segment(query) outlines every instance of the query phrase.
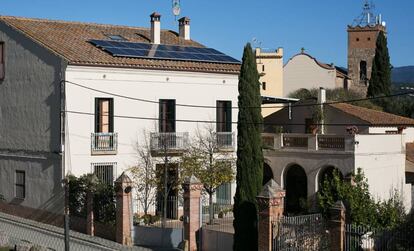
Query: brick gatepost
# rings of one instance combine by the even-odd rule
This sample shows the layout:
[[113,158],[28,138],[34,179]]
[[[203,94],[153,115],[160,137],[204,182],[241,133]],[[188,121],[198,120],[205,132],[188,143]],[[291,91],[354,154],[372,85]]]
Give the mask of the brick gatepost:
[[342,201],[337,201],[334,205],[330,210],[330,216],[329,225],[331,250],[334,251],[343,251],[344,249],[345,233],[345,214],[346,210],[344,205]]
[[197,251],[196,233],[200,230],[201,226],[200,209],[201,193],[203,185],[196,177],[192,176],[186,180],[183,185],[184,191],[184,218],[183,216],[184,224],[184,239],[188,241],[188,245],[189,249],[184,251]]
[[257,197],[258,207],[259,211],[258,234],[258,245],[259,243],[258,251],[272,251],[273,235],[273,229],[274,227],[273,222],[277,221],[283,215],[284,209],[284,202],[285,192],[280,186],[277,182],[272,179],[267,183],[265,184],[263,188],[261,193]]
[[132,186],[132,182],[130,178],[125,173],[121,173],[123,174],[115,181],[116,201],[116,242],[117,242],[123,245],[132,246],[131,225],[132,212],[131,211],[132,196],[131,195]]

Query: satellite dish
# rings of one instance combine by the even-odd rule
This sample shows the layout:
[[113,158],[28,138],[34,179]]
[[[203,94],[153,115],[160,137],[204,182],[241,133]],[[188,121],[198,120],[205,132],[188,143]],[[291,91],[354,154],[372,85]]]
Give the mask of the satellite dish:
[[173,0],[172,3],[172,9],[174,16],[179,16],[181,11],[180,2],[180,0]]

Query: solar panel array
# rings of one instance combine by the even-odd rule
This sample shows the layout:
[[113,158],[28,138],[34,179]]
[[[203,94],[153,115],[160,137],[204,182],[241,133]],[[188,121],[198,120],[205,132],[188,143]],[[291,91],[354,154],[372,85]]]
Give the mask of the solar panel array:
[[241,62],[216,50],[211,48],[183,46],[175,45],[159,45],[143,43],[120,41],[96,40],[90,40],[90,43],[116,57],[144,58],[155,59],[180,60],[185,61],[210,62],[239,64]]

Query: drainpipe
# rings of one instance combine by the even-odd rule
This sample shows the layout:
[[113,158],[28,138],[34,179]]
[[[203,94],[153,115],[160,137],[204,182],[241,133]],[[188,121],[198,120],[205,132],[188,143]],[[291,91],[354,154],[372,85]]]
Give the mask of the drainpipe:
[[322,87],[320,87],[318,95],[318,104],[320,104],[321,116],[322,120],[318,123],[322,124],[320,126],[320,132],[321,134],[325,134],[325,125],[324,103],[326,103],[326,90]]

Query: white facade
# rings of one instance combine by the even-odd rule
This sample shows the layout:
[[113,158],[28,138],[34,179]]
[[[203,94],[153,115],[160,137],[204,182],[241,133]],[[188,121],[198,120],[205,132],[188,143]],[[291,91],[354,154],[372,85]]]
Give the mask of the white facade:
[[[265,151],[265,157],[272,170],[274,179],[286,189],[286,173],[288,169],[294,165],[300,166],[306,174],[307,184],[307,192],[308,198],[312,199],[319,188],[319,183],[321,178],[321,174],[328,167],[333,167],[338,169],[342,174],[345,177],[361,168],[368,181],[370,192],[376,200],[388,200],[396,190],[402,197],[407,210],[411,209],[411,184],[406,184],[405,175],[405,151],[406,135],[402,134],[381,134],[349,135],[322,135],[300,134],[263,134],[264,141],[267,142],[270,149]],[[283,142],[303,142],[299,144],[293,143],[288,144]],[[295,138],[299,140],[291,140]]]
[[[128,99],[87,89],[71,84],[71,82],[109,93],[157,102],[161,99],[176,99],[176,132],[188,132],[191,139],[196,131],[205,129],[208,124],[202,122],[198,123],[192,122],[183,122],[179,120],[216,121],[216,100],[231,101],[232,106],[237,106],[238,90],[238,75],[224,74],[130,69],[95,67],[69,66],[66,71],[66,105],[67,115],[65,148],[66,152],[66,173],[71,173],[77,176],[92,172],[92,163],[116,163],[116,172],[114,178],[118,177],[122,172],[137,164],[137,155],[135,147],[138,142],[143,145],[144,132],[158,132],[159,104]],[[116,155],[91,155],[91,134],[95,129],[95,98],[113,98],[114,116],[114,133],[118,133],[118,148]],[[205,108],[183,107],[178,104],[187,104],[209,106],[214,108]],[[237,110],[233,110],[232,121],[237,123]],[[233,123],[232,130],[235,134],[235,140],[237,127]],[[87,114],[77,114],[71,112],[81,112]],[[116,116],[125,116],[129,118],[121,118]],[[213,123],[213,129],[217,125]]]
[[345,79],[341,77],[337,77],[337,70],[333,66],[322,64],[307,54],[302,53],[293,57],[284,65],[283,72],[283,96],[286,97],[293,92],[297,90],[302,88],[309,89],[322,87],[326,89],[343,88],[347,88],[344,83]]

